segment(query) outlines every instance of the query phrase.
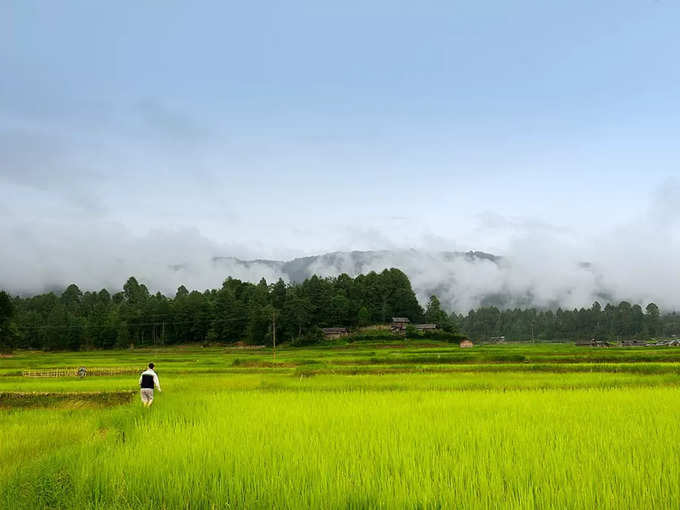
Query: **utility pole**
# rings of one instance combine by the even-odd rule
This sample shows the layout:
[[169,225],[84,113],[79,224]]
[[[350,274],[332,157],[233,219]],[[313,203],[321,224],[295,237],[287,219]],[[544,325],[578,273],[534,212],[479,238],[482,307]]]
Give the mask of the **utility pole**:
[[272,326],[273,348],[273,357],[274,363],[276,360],[276,323],[275,318],[276,314],[276,310],[272,310]]

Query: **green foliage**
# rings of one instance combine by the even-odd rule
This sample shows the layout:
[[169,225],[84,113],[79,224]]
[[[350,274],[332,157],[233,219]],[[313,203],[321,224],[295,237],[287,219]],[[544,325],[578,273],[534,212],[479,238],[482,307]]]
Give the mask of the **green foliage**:
[[[503,336],[508,340],[571,340],[582,339],[617,340],[633,338],[646,339],[680,334],[680,315],[673,313],[663,315],[653,302],[643,309],[640,305],[623,302],[617,305],[594,303],[590,309],[556,310],[519,309],[501,310],[495,307],[485,307],[471,311],[465,316],[447,315],[437,297],[430,296],[425,311],[419,305],[406,275],[396,268],[377,273],[373,272],[353,278],[345,274],[335,278],[312,277],[298,284],[287,284],[281,280],[269,285],[263,278],[257,285],[228,277],[220,288],[201,292],[180,286],[173,299],[158,293],[151,295],[146,286],[132,276],[126,281],[121,292],[83,292],[74,284],[68,286],[60,296],[48,293],[27,298],[11,298],[5,293],[0,293],[0,349],[33,348],[48,350],[83,350],[135,346],[156,346],[183,343],[232,343],[240,341],[255,345],[272,345],[272,310],[276,310],[276,342],[310,343],[308,334],[314,327],[346,327],[353,330],[374,324],[386,324],[395,316],[408,317],[412,323],[428,322],[439,325],[439,332],[423,334],[411,328],[407,332],[407,338],[428,338],[456,342],[465,335],[476,341]],[[354,333],[353,339],[374,338],[374,333]],[[393,337],[388,333],[377,333],[386,339]]]
[[363,329],[352,333],[348,338],[348,341],[352,342],[369,341],[393,341],[398,340],[401,338],[394,335],[390,330],[382,329]]
[[83,292],[75,285],[69,285],[59,297],[51,293],[17,300],[16,320],[20,333],[16,346],[55,350],[70,350],[135,346],[164,345],[194,342],[203,343],[244,341],[256,345],[272,345],[272,310],[276,310],[277,341],[309,344],[319,341],[318,327],[352,327],[390,320],[393,313],[420,321],[423,314],[406,275],[396,268],[351,278],[347,275],[331,278],[312,277],[299,284],[285,284],[281,279],[271,286],[263,279],[256,285],[231,278],[226,279],[220,289],[198,292],[179,287],[173,299],[159,293],[151,295],[146,286],[132,276],[126,281],[122,291],[111,296],[108,291]]
[[648,335],[653,338],[660,332],[660,312],[658,307],[655,303],[651,303],[646,306],[645,311],[644,326]]
[[644,314],[640,305],[632,305],[628,302],[624,301],[617,305],[607,304],[603,309],[597,301],[588,309],[583,308],[570,310],[559,309],[555,310],[519,309],[501,310],[495,307],[485,307],[470,311],[467,316],[455,319],[460,323],[463,332],[471,338],[485,340],[490,338],[503,336],[508,340],[563,340],[592,339],[616,341],[627,339],[647,339],[663,336],[667,337],[680,334],[680,317],[676,312],[661,316],[658,307],[653,303],[649,303]]
[[17,334],[13,321],[15,313],[15,307],[9,295],[5,291],[0,291],[0,352],[10,350],[14,345]]
[[467,338],[466,336],[455,332],[442,330],[443,329],[420,331],[415,328],[406,326],[406,338],[411,339],[432,340],[443,341],[451,343],[457,343]]
[[124,348],[128,346],[130,342],[130,338],[128,326],[126,322],[122,321],[119,325],[116,340],[116,346],[120,348]]
[[309,329],[303,336],[297,337],[292,340],[291,345],[298,347],[303,346],[307,346],[314,345],[320,343],[324,340],[324,336],[322,330],[318,327],[315,326]]
[[446,313],[442,310],[440,301],[434,294],[429,298],[425,313],[425,321],[428,323],[432,323],[437,325],[441,327],[443,323],[448,323],[448,317]]
[[361,327],[368,326],[370,323],[370,313],[367,308],[366,306],[362,306],[359,310],[358,315],[358,326]]

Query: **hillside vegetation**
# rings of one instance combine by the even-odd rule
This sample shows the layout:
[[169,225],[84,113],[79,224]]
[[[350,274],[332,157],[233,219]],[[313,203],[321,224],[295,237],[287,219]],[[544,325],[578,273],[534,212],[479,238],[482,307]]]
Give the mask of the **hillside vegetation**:
[[602,340],[647,339],[680,334],[680,314],[663,314],[653,302],[644,307],[624,302],[602,306],[596,302],[591,307],[572,310],[502,309],[486,307],[461,315],[444,311],[437,296],[431,296],[424,309],[418,301],[407,276],[395,268],[378,273],[373,272],[352,278],[345,274],[332,278],[311,277],[300,283],[286,284],[283,279],[271,284],[262,279],[257,285],[228,277],[219,289],[191,292],[181,285],[172,299],[159,293],[153,294],[133,277],[129,278],[121,291],[113,294],[104,289],[98,292],[82,291],[73,283],[60,294],[50,293],[29,297],[11,297],[0,291],[0,349],[80,350],[136,346],[163,345],[192,342],[204,344],[243,342],[256,345],[272,345],[275,337],[279,343],[289,342],[295,345],[309,345],[324,341],[319,327],[347,327],[353,334],[351,339],[366,340],[362,327],[389,323],[393,317],[406,317],[413,323],[429,323],[438,325],[439,331],[419,336],[456,342],[465,335],[477,341],[502,336],[509,340],[567,340],[596,338]]

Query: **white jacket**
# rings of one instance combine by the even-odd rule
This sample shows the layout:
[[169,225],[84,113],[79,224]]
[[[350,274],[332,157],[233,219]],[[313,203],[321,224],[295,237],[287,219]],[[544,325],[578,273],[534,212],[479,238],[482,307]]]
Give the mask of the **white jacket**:
[[157,375],[153,369],[147,369],[147,370],[143,372],[140,376],[139,381],[140,386],[144,375],[149,375],[153,376],[154,385],[158,388],[159,391],[162,391],[160,385],[159,380]]

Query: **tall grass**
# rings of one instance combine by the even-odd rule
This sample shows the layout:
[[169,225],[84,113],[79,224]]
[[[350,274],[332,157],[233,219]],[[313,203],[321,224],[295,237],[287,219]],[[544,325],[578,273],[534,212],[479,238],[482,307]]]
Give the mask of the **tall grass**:
[[[162,394],[152,410],[131,406],[105,411],[86,411],[76,419],[66,411],[14,413],[2,417],[3,459],[12,458],[16,469],[3,471],[0,504],[8,508],[401,508],[669,508],[680,498],[680,429],[677,424],[680,393],[674,388],[603,390],[504,392],[263,392],[191,392]],[[27,440],[43,447],[22,452],[18,444]]]
[[[609,372],[603,371],[554,373],[543,371],[530,372],[516,371],[487,372],[482,370],[462,372],[417,372],[376,374],[371,372],[343,373],[321,373],[316,375],[276,373],[243,373],[239,374],[223,373],[184,375],[167,375],[161,378],[163,387],[170,393],[184,393],[188,390],[197,389],[204,391],[363,391],[372,390],[401,391],[417,390],[442,391],[459,391],[482,390],[496,391],[554,389],[617,388],[651,386],[680,386],[680,374],[673,372]],[[115,392],[137,390],[137,376],[113,377],[73,378],[56,379],[52,378],[40,379],[13,377],[0,377],[0,401],[4,392]]]
[[[107,509],[318,508],[449,508],[570,509],[673,508],[680,499],[680,375],[661,364],[638,370],[584,372],[551,372],[546,369],[484,372],[485,365],[468,366],[469,371],[349,375],[325,373],[306,378],[293,369],[276,373],[234,372],[213,353],[191,360],[166,354],[180,366],[212,361],[214,372],[187,375],[183,370],[167,371],[160,377],[164,388],[151,409],[142,408],[136,397],[133,403],[110,408],[0,410],[0,508],[22,509],[59,508]],[[136,377],[106,377],[43,380],[0,376],[0,391],[118,391],[136,387]],[[129,359],[121,355],[115,362],[128,365]]]

